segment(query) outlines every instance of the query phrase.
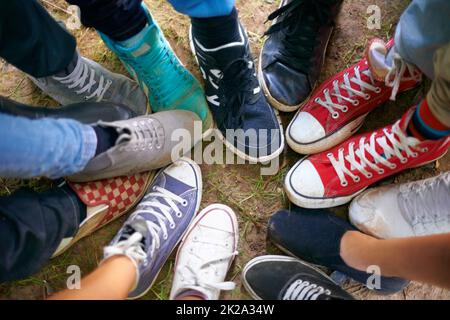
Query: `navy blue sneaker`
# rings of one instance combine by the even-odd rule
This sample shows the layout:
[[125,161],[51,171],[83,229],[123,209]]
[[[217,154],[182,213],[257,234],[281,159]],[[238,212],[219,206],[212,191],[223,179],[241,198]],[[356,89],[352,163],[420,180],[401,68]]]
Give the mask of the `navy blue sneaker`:
[[206,49],[195,37],[191,29],[190,36],[191,48],[196,58],[205,82],[205,89],[208,103],[218,128],[217,133],[227,147],[241,158],[253,162],[266,162],[278,157],[284,147],[284,137],[280,120],[268,103],[259,85],[245,29],[239,25],[240,41],[226,44],[216,48]]
[[127,255],[136,266],[136,283],[133,289],[129,294],[128,299],[136,299],[145,295],[154,283],[161,269],[173,250],[182,238],[198,210],[200,205],[202,192],[202,178],[199,166],[190,159],[183,158],[159,172],[154,181],[137,207],[127,220],[108,246],[104,248],[104,260],[116,255]]
[[317,83],[324,60],[326,50],[334,25],[334,20],[339,11],[342,0],[282,0],[279,8],[268,16],[268,20],[275,21],[265,34],[268,36],[262,48],[259,63],[259,77],[263,90],[272,106],[283,112],[291,112],[297,110],[309,95]]
[[242,278],[244,286],[251,296],[256,300],[354,300],[354,298],[344,290],[322,271],[297,259],[291,257],[270,255],[255,258],[248,262],[243,271]]
[[[337,217],[327,210],[318,210],[297,208],[293,208],[292,212],[285,210],[278,211],[269,219],[268,233],[271,240],[275,245],[288,254],[304,260],[311,263],[327,267],[333,270],[337,270],[358,282],[366,285],[369,279],[373,274],[360,271],[348,266],[343,260],[340,255],[340,243],[343,236],[347,231],[357,230],[344,220]],[[399,278],[382,276],[380,280],[380,288],[373,289],[380,294],[392,294],[400,291],[408,285],[409,281]]]

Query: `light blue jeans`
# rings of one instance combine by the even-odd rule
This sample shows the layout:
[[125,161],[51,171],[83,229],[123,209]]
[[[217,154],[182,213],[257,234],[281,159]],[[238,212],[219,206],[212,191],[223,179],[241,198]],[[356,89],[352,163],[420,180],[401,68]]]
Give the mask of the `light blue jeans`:
[[395,34],[395,49],[403,59],[415,65],[429,78],[434,79],[435,74],[434,70],[433,59],[436,50],[450,43],[450,0],[413,0],[412,2],[403,13],[397,26]]
[[64,119],[57,120],[53,119],[47,119],[31,120],[4,114],[0,114],[0,177],[27,178],[42,176],[56,178],[72,174],[83,169],[87,163],[95,154],[97,139],[92,127],[72,120]]

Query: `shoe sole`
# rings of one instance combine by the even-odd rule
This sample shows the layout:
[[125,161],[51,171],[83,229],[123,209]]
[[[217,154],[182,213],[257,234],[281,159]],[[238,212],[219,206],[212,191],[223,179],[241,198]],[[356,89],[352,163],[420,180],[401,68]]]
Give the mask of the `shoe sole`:
[[[193,222],[200,207],[201,202],[202,198],[203,188],[203,184],[202,179],[199,179],[199,186],[198,190],[201,190],[195,210],[195,214],[192,216],[191,220],[183,233],[163,262],[162,261],[161,267],[156,274],[153,280],[148,288],[142,293],[137,296],[133,297],[127,297],[126,300],[135,300],[140,298],[146,295],[153,286],[159,275],[163,267],[166,263],[168,259],[172,254],[175,249],[184,237],[190,228]],[[202,177],[201,170],[197,164],[191,159],[184,157],[179,159],[187,162],[191,164],[195,171],[198,176]],[[163,170],[165,169],[160,169]]]
[[[265,82],[262,69],[262,54],[263,50],[266,40],[264,40],[261,50],[259,58],[258,67],[258,76],[260,84],[267,99],[272,107],[280,111],[285,112],[293,112],[297,110],[302,108],[302,107],[310,98],[312,94],[317,86],[318,81],[315,82],[308,97],[301,103],[293,106],[284,104],[273,97],[270,92]],[[323,54],[322,59],[322,66],[324,65],[326,54],[331,37],[334,30],[334,27],[333,27],[327,40]]]
[[99,228],[97,228],[98,224],[104,219],[104,214],[108,209],[110,207],[106,206],[105,208],[101,209],[102,211],[96,214],[93,218],[88,220],[84,225],[80,226],[79,230],[83,226],[83,231],[77,233],[64,248],[56,252],[52,255],[52,259],[59,256],[65,252],[72,247],[75,243],[107,225],[126,214],[130,212],[140,201],[146,193],[150,184],[152,183],[155,176],[155,171],[150,171],[147,180],[142,192],[130,206],[128,210],[121,214],[114,217]]
[[[214,123],[214,129],[217,133],[220,139],[229,150],[240,158],[247,161],[255,163],[266,163],[278,157],[282,152],[285,146],[283,125],[282,124],[281,119],[277,110],[274,111],[279,127],[281,139],[280,147],[276,151],[270,155],[259,157],[258,158],[252,157],[243,152],[238,149],[232,144],[227,141],[220,130],[219,130]],[[192,35],[192,26],[190,26],[189,33],[189,42],[190,48],[198,67],[200,66],[196,53]],[[210,134],[213,132],[211,130]]]
[[[347,196],[331,198],[315,198],[305,197],[300,195],[291,189],[287,181],[289,181],[291,175],[292,169],[301,163],[305,157],[297,163],[288,173],[285,179],[284,186],[285,191],[290,201],[296,205],[300,207],[309,209],[330,208],[346,204],[347,203],[367,189],[371,184],[352,194]],[[438,157],[432,160],[410,167],[404,169],[396,172],[391,175],[390,176],[394,175],[409,169],[412,169],[423,166],[436,161],[445,156],[447,151]],[[380,181],[385,179],[389,177],[387,176],[382,179]]]
[[302,144],[296,141],[291,137],[290,133],[290,129],[292,125],[293,121],[290,122],[286,131],[286,140],[291,149],[298,153],[303,154],[314,154],[322,152],[328,150],[351,137],[352,135],[360,129],[363,124],[365,119],[369,112],[358,117],[330,135],[312,143]]
[[285,252],[291,256],[272,255],[268,255],[257,257],[253,259],[245,265],[244,269],[243,269],[241,278],[245,289],[250,295],[253,299],[258,300],[264,300],[257,295],[251,287],[246,278],[246,275],[249,269],[258,263],[270,260],[272,261],[275,260],[279,261],[280,260],[287,261],[298,262],[305,266],[305,267],[310,268],[317,272],[329,280],[334,284],[340,287],[334,280],[321,270],[315,265],[300,259],[294,255],[293,255],[286,250],[281,250]]
[[[235,213],[232,209],[225,205],[216,203],[217,204],[212,204],[203,209],[195,218],[192,222],[188,228],[187,232],[185,234],[182,239],[179,247],[177,253],[174,266],[174,273],[177,268],[178,264],[178,259],[179,253],[182,249],[185,242],[187,238],[191,232],[203,218],[213,210],[220,210],[224,211],[228,213],[232,221],[233,225],[233,229],[235,230],[234,243],[234,251],[237,251],[238,247],[239,235],[239,228],[237,218]],[[234,256],[229,263],[228,270],[232,264],[234,260]],[[174,297],[170,297],[171,301]]]

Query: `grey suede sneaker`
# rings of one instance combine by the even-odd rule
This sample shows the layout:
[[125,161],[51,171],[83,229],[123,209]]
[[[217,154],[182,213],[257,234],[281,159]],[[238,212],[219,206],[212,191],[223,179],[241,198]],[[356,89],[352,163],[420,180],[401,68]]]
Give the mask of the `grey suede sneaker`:
[[[194,136],[195,121],[201,122],[200,118],[193,112],[182,110],[171,110],[126,120],[106,123],[101,121],[96,125],[116,129],[119,136],[116,142],[115,146],[91,159],[82,171],[69,177],[68,180],[76,182],[92,181],[121,176],[157,169],[166,166],[183,155],[180,151],[187,152],[186,146],[192,147],[202,138]],[[172,133],[177,129],[184,129],[182,137],[189,140],[179,140],[179,134],[172,140]]]
[[136,82],[120,74],[110,72],[99,64],[84,57],[78,54],[73,71],[69,74],[64,76],[55,75],[41,78],[28,77],[42,90],[62,105],[88,101],[97,102],[104,101],[120,103],[128,106],[139,115],[144,115],[149,113],[148,101],[144,93]]

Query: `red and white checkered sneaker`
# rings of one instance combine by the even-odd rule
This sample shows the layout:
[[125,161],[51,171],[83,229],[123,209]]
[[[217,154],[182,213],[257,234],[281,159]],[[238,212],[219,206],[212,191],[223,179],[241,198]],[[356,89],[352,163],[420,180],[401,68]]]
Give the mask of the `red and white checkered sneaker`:
[[155,174],[154,170],[133,175],[82,183],[67,182],[70,186],[87,207],[87,218],[80,224],[79,229],[75,236],[63,239],[60,245],[55,252],[53,257],[60,255],[75,243],[85,237],[114,220],[128,212],[138,203],[145,194]]

